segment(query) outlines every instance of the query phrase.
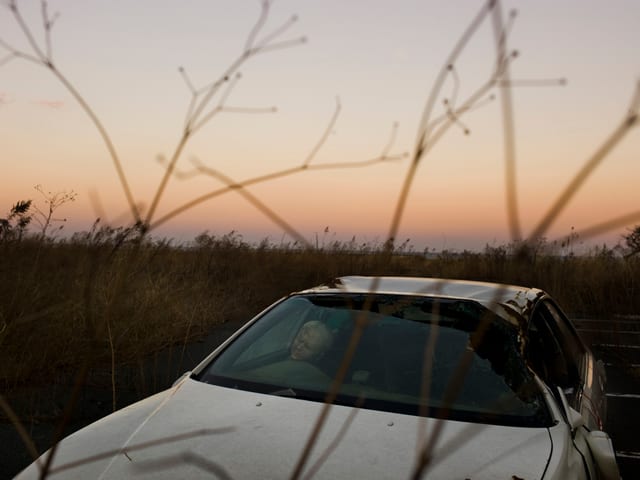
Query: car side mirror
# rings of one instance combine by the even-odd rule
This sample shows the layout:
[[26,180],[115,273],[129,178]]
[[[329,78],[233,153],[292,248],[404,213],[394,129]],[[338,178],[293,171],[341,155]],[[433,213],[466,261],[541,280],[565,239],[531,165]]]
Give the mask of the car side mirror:
[[569,425],[571,430],[572,436],[575,436],[575,433],[578,428],[584,425],[585,421],[581,413],[569,406],[565,393],[561,387],[557,387],[558,395],[561,401],[563,413],[568,425]]
[[[594,460],[595,466],[598,472],[598,478],[616,480],[620,479],[619,469],[616,461],[615,452],[610,438],[605,432],[597,430],[589,431],[582,429],[586,442]],[[570,427],[572,436],[575,438],[579,428],[584,425],[584,417],[577,411],[569,406],[566,396],[562,388],[558,387],[558,395],[561,401],[563,413],[567,422]]]
[[577,411],[571,407],[569,407],[568,412],[568,419],[570,427],[572,432],[574,432],[580,427],[584,425],[584,418],[581,413]]

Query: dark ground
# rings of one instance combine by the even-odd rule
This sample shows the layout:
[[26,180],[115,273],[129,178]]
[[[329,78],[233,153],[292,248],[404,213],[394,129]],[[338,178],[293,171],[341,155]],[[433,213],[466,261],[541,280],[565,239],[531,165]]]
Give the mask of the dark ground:
[[[129,388],[118,388],[117,409],[122,408],[151,394],[169,387],[180,375],[196,366],[212,351],[238,329],[245,322],[229,322],[216,327],[203,341],[189,344],[185,350],[180,346],[168,349],[149,359],[143,367],[144,373],[140,373],[138,365],[120,372],[121,381]],[[28,421],[23,420],[27,429],[40,453],[46,451],[51,444],[55,429],[64,407],[67,403],[69,387],[65,384],[49,386],[46,392],[25,392],[19,397],[9,396],[9,404],[16,410],[20,405],[37,404],[37,408],[29,408],[37,414]],[[74,418],[65,431],[65,436],[113,412],[113,406],[109,374],[91,376],[74,411]],[[0,423],[0,480],[11,479],[33,461],[12,424]],[[49,413],[45,415],[37,415],[38,411]]]
[[605,429],[612,438],[623,480],[640,478],[640,417],[637,413],[640,409],[640,317],[616,319],[613,323],[594,320],[580,320],[574,322],[583,338],[590,344],[595,356],[605,362],[607,373],[607,399],[608,417]]
[[[608,420],[605,429],[612,437],[623,479],[640,478],[640,440],[637,433],[640,429],[640,417],[637,413],[640,408],[640,318],[628,318],[614,321],[615,329],[611,328],[611,322],[604,323],[596,320],[578,320],[576,324],[582,336],[591,346],[596,356],[605,362],[608,378]],[[120,408],[139,399],[147,388],[149,393],[169,386],[181,373],[194,367],[211,351],[239,327],[241,323],[235,322],[222,325],[214,330],[204,341],[190,345],[184,351],[179,347],[162,352],[151,359],[144,368],[147,372],[146,376],[142,374],[135,389],[120,390],[116,406]],[[84,389],[80,407],[76,409],[76,416],[65,433],[68,434],[112,412],[111,391],[107,379],[93,378],[89,386]],[[0,479],[10,479],[32,461],[12,425],[0,423]],[[35,414],[26,425],[40,453],[50,445],[56,423],[54,417]],[[66,386],[58,385],[37,400],[29,394],[22,398],[8,398],[14,407],[26,398],[30,402],[37,401],[42,412],[61,412],[66,402]]]

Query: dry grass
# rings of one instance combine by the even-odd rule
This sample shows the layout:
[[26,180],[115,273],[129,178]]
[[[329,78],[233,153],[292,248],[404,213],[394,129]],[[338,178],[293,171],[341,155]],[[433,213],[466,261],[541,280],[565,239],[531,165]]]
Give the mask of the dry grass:
[[[247,190],[253,184],[311,169],[353,167],[402,158],[402,154],[389,154],[395,135],[377,157],[366,161],[320,166],[311,164],[337,117],[339,104],[324,134],[298,166],[239,181],[196,161],[192,172],[184,172],[177,166],[190,139],[217,114],[238,110],[226,103],[237,82],[239,68],[257,55],[299,44],[303,38],[281,38],[296,18],[267,31],[269,4],[266,0],[241,54],[219,77],[203,87],[196,88],[181,69],[192,99],[174,152],[164,161],[166,172],[149,200],[149,210],[141,212],[112,139],[90,105],[53,61],[50,33],[56,17],[48,14],[46,1],[42,1],[42,44],[36,41],[35,29],[24,20],[15,0],[5,2],[29,46],[25,51],[1,40],[6,54],[0,65],[19,58],[41,66],[66,88],[94,125],[112,161],[135,223],[129,230],[94,229],[67,242],[52,242],[44,238],[30,238],[0,243],[0,385],[5,393],[40,385],[74,385],[67,401],[54,415],[62,419],[52,441],[54,447],[44,464],[44,477],[83,389],[100,380],[111,386],[113,408],[119,406],[118,391],[137,379],[130,373],[156,352],[192,341],[222,323],[249,318],[278,297],[343,274],[386,275],[409,275],[494,281],[535,286],[548,290],[574,315],[608,315],[640,312],[640,298],[635,287],[640,280],[638,259],[621,259],[606,247],[584,257],[560,256],[540,250],[542,237],[594,170],[637,122],[640,94],[637,89],[624,116],[557,198],[527,239],[522,234],[517,202],[516,168],[509,68],[517,55],[506,47],[513,16],[503,22],[500,2],[486,1],[452,49],[427,99],[408,168],[389,227],[388,241],[378,247],[335,244],[329,249],[312,248],[293,226]],[[506,203],[514,245],[488,249],[482,253],[443,254],[430,259],[393,250],[392,238],[396,238],[416,173],[430,151],[464,114],[484,104],[499,89],[504,127]],[[249,247],[233,234],[219,238],[201,236],[196,247],[184,248],[149,239],[150,230],[196,205],[234,190],[300,243],[291,245]],[[482,23],[492,23],[496,47],[493,71],[472,88],[469,97],[446,96],[444,87],[452,82],[457,93],[456,62]],[[206,175],[226,185],[199,196],[159,217],[157,212],[167,186],[177,176]],[[627,225],[640,216],[636,211],[585,229],[583,238]],[[146,394],[165,387],[171,378],[152,378],[141,393]],[[33,407],[22,402],[18,415],[34,418],[39,402]],[[293,477],[301,475],[305,461],[304,451]],[[319,416],[313,429],[319,431],[326,416]],[[444,113],[440,115],[436,107],[444,97]],[[306,447],[313,446],[314,437],[310,435]],[[261,113],[261,109],[247,109],[247,113]],[[3,400],[3,412],[11,410]]]
[[56,375],[67,379],[89,355],[96,368],[110,370],[112,360],[118,365],[130,365],[162,349],[194,340],[221,323],[248,319],[279,297],[344,274],[379,275],[409,275],[494,281],[536,286],[551,292],[574,316],[607,316],[640,312],[640,297],[635,286],[640,285],[640,265],[637,259],[623,259],[603,248],[587,256],[560,256],[545,254],[521,258],[507,247],[489,248],[484,252],[442,253],[430,260],[419,254],[390,253],[381,246],[354,251],[353,244],[335,244],[326,249],[316,249],[268,245],[250,246],[234,234],[221,237],[201,237],[200,245],[187,248],[174,246],[167,242],[124,243],[118,246],[113,236],[55,243],[34,239],[0,245],[0,316],[4,325],[0,336],[0,379],[4,390],[51,381]]

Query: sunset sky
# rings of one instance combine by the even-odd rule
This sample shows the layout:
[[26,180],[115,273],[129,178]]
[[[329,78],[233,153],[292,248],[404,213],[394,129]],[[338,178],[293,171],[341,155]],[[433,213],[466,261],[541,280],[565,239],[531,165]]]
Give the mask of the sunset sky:
[[[480,9],[481,1],[385,0],[279,0],[274,3],[256,42],[297,14],[297,21],[275,41],[306,38],[305,43],[251,57],[239,68],[242,76],[224,104],[229,107],[268,109],[276,106],[277,112],[224,112],[215,116],[190,138],[176,169],[192,172],[194,159],[238,181],[301,165],[321,138],[340,98],[341,112],[326,141],[314,157],[311,165],[364,161],[379,156],[387,144],[395,121],[399,132],[389,154],[413,153],[418,125],[430,90],[451,49]],[[54,0],[49,3],[49,14],[59,12],[51,36],[53,62],[94,110],[111,136],[134,196],[146,212],[164,171],[157,157],[170,157],[179,141],[191,95],[178,69],[182,65],[196,89],[213,83],[240,56],[261,11],[258,0]],[[524,236],[529,234],[579,169],[623,120],[640,77],[640,2],[633,0],[503,1],[503,16],[514,8],[518,13],[507,42],[519,54],[510,66],[513,81],[566,79],[566,85],[524,86],[513,88],[519,214]],[[64,231],[88,230],[96,216],[115,225],[131,222],[127,201],[104,142],[80,105],[48,69],[17,57],[0,65],[0,218],[18,200],[30,198],[45,207],[34,186],[41,183],[47,191],[76,191],[78,200],[59,209],[58,216],[69,218]],[[400,242],[409,237],[416,249],[476,249],[509,241],[500,94],[494,89],[497,98],[464,115],[423,159],[413,184],[398,236]],[[312,243],[356,238],[363,242],[384,242],[410,159],[360,168],[301,172],[247,189]],[[551,240],[640,209],[640,128],[632,129],[604,160],[545,234]],[[153,234],[187,241],[204,230],[220,235],[235,229],[248,240],[292,238],[233,190],[194,208],[160,226]],[[495,64],[494,37],[489,15],[455,65],[462,100],[486,82]],[[219,180],[202,174],[186,179],[172,178],[153,219],[157,219],[181,204],[222,186]],[[9,47],[33,54],[4,1],[0,11],[0,38]],[[23,0],[17,2],[37,42],[45,49],[39,1]],[[444,98],[450,99],[455,85],[450,74],[438,99],[435,116],[445,114]],[[622,226],[588,241],[615,245],[626,228]],[[0,59],[7,59],[8,49],[0,50]]]

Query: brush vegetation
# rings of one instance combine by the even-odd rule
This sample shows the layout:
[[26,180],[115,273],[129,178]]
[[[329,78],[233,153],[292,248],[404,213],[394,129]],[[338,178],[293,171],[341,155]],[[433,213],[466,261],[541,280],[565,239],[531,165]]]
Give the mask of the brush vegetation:
[[[84,407],[81,396],[99,381],[110,386],[113,410],[122,405],[117,396],[135,380],[134,371],[145,372],[149,358],[182,349],[225,323],[247,320],[282,295],[318,284],[340,275],[408,275],[493,281],[539,287],[551,293],[571,315],[614,319],[614,314],[639,314],[640,261],[637,255],[622,256],[605,246],[582,256],[558,255],[554,244],[547,244],[543,237],[587,179],[631,129],[639,124],[640,82],[635,87],[628,109],[572,178],[527,237],[523,233],[518,204],[513,106],[510,67],[519,54],[506,45],[516,12],[503,21],[501,2],[486,1],[447,56],[427,97],[411,154],[393,153],[397,124],[393,127],[390,140],[374,159],[337,163],[318,163],[315,157],[329,137],[341,109],[339,100],[325,130],[308,155],[295,166],[235,181],[220,170],[194,159],[189,170],[184,170],[184,153],[192,138],[215,117],[227,113],[273,113],[275,109],[237,107],[228,102],[246,64],[257,56],[303,44],[305,37],[287,37],[297,15],[274,27],[268,20],[271,1],[265,0],[238,56],[219,76],[196,85],[183,68],[179,69],[190,95],[183,126],[171,154],[159,156],[165,171],[150,197],[144,200],[135,193],[116,145],[93,107],[53,58],[52,30],[59,14],[50,13],[47,0],[40,2],[40,21],[24,16],[17,0],[3,2],[18,29],[18,37],[0,41],[0,67],[14,61],[30,61],[59,82],[93,124],[108,154],[129,207],[131,228],[95,227],[65,240],[51,239],[66,220],[54,214],[62,204],[76,200],[74,191],[52,192],[36,187],[46,206],[40,210],[30,201],[18,202],[0,223],[0,406],[34,459],[38,453],[21,420],[37,420],[39,406],[20,392],[39,389],[39,396],[53,397],[57,388],[71,392],[58,405],[42,407],[58,424],[53,437],[42,445],[52,446],[40,475],[46,477],[59,442],[71,420]],[[393,247],[422,162],[447,131],[459,128],[467,135],[471,132],[460,120],[469,112],[500,98],[504,141],[504,172],[508,225],[513,244],[487,247],[484,252],[417,254],[406,243]],[[334,242],[325,246],[312,245],[272,208],[250,191],[250,186],[310,170],[357,168],[410,157],[389,225],[387,240],[378,245]],[[249,245],[234,232],[221,236],[201,234],[191,246],[177,245],[150,237],[156,228],[190,209],[231,191],[240,195],[286,233],[293,243]],[[483,23],[491,23],[496,47],[487,77],[470,81],[468,96],[458,95],[460,56]],[[199,193],[183,205],[166,205],[165,193],[170,182],[195,176],[207,177],[223,184],[221,188]],[[638,222],[640,212],[633,211],[580,230],[583,240]],[[311,433],[291,478],[299,478],[317,436]],[[139,389],[139,398],[164,387],[174,379],[154,380],[150,387]],[[330,406],[326,404],[312,431],[319,432]],[[430,459],[430,444],[418,445],[421,459]],[[40,226],[38,236],[26,232],[32,218]],[[535,82],[537,85],[563,85],[563,79]],[[579,232],[573,232],[564,242],[568,242]],[[421,460],[417,473],[427,465]]]
[[105,227],[74,235],[71,239],[55,241],[36,236],[0,243],[0,381],[4,392],[27,385],[48,384],[57,379],[69,381],[84,362],[88,362],[92,370],[107,371],[138,363],[167,347],[193,342],[223,323],[247,320],[277,299],[290,292],[310,287],[342,275],[407,275],[492,281],[539,287],[551,293],[572,316],[612,318],[614,314],[637,314],[640,310],[640,258],[625,258],[603,245],[587,255],[556,255],[542,244],[538,250],[519,250],[514,246],[488,247],[482,252],[443,252],[426,255],[414,252],[405,244],[395,248],[387,244],[376,245],[337,241],[319,248],[311,248],[294,243],[276,245],[266,240],[257,245],[250,245],[234,232],[220,236],[202,234],[189,246],[175,246],[168,240],[136,239],[126,230]]

